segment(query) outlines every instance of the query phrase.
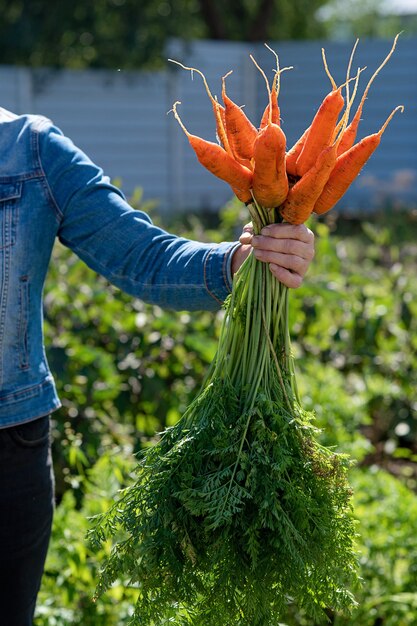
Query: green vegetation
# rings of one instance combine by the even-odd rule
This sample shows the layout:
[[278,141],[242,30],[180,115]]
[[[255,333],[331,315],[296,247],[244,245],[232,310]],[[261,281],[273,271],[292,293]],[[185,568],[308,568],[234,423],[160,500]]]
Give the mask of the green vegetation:
[[177,37],[188,40],[198,38],[243,41],[266,41],[272,39],[302,39],[316,37],[323,33],[323,27],[314,14],[318,9],[326,0],[265,0],[258,2],[251,0],[242,0],[226,3],[219,0],[131,0],[95,0],[94,4],[80,0],[74,0],[70,3],[52,3],[45,0],[0,0],[0,63],[33,66],[80,68],[89,67],[135,69],[142,67],[159,67],[165,63],[164,49],[168,39]]
[[349,39],[370,37],[391,38],[398,32],[403,32],[404,37],[415,36],[417,31],[417,12],[410,2],[406,11],[407,2],[397,2],[390,0],[348,0],[330,0],[321,7],[317,14],[320,18],[325,29],[325,36],[330,38]]
[[[302,287],[291,294],[291,327],[300,396],[306,409],[315,411],[322,442],[350,455],[358,462],[350,474],[358,526],[362,585],[355,593],[358,605],[350,617],[329,614],[330,623],[339,626],[408,626],[417,620],[417,462],[415,389],[417,385],[417,285],[415,275],[417,220],[415,214],[387,211],[366,221],[335,219],[311,222],[316,235],[316,258]],[[118,489],[133,481],[134,452],[154,442],[155,433],[176,422],[198,391],[215,353],[221,321],[221,315],[166,312],[130,298],[113,289],[62,248],[57,246],[46,289],[45,326],[49,357],[64,405],[54,416],[54,447],[58,500],[52,545],[39,601],[37,626],[125,626],[132,612],[137,591],[119,582],[95,603],[91,602],[101,560],[111,547],[106,544],[102,552],[94,553],[86,541],[87,517],[108,509]],[[233,203],[222,212],[222,224],[204,224],[195,217],[168,226],[196,238],[230,239],[237,236],[236,224],[247,221],[244,209]],[[289,606],[285,626],[313,626],[311,621]]]
[[93,3],[77,0],[68,3],[52,3],[45,0],[0,0],[0,63],[35,67],[132,69],[160,67],[165,64],[165,48],[169,38],[262,42],[269,41],[315,39],[324,37],[350,39],[369,37],[385,37],[390,39],[402,29],[407,37],[417,32],[417,16],[400,16],[383,13],[380,0],[264,0],[236,0],[225,3],[220,0],[129,0],[97,0]]
[[[312,618],[323,618],[323,606],[341,611],[352,607],[350,588],[356,581],[355,527],[351,507],[351,489],[347,479],[350,459],[318,443],[312,414],[304,411],[298,395],[289,335],[288,288],[275,280],[267,265],[250,255],[235,276],[232,295],[226,300],[217,350],[203,386],[177,423],[165,431],[157,444],[143,451],[136,469],[136,479],[108,511],[94,518],[89,538],[100,547],[116,539],[110,558],[105,560],[97,586],[99,598],[120,577],[141,587],[134,613],[134,625],[151,626],[171,619],[174,624],[237,625],[266,626],[285,613],[289,598]],[[255,203],[250,212],[257,232],[270,222],[271,216]]]

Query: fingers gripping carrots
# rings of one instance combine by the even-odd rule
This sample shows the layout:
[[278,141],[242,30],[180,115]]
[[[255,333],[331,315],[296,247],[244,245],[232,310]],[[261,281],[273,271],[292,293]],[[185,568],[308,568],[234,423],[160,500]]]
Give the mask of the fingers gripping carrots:
[[[358,86],[360,74],[365,68],[359,69],[355,78],[350,78],[350,71],[357,40],[351,54],[345,83],[338,87],[329,71],[323,49],[322,53],[325,70],[332,84],[332,90],[325,96],[310,125],[291,148],[287,150],[285,133],[281,127],[279,97],[281,72],[288,68],[280,69],[277,54],[267,46],[276,57],[276,67],[271,88],[265,74],[251,55],[252,60],[264,78],[268,94],[268,101],[261,118],[258,130],[240,107],[229,98],[226,92],[226,79],[230,72],[222,80],[222,105],[212,94],[203,73],[195,69],[201,75],[214,112],[218,144],[203,139],[188,132],[178,115],[176,102],[173,108],[174,114],[188,138],[200,163],[216,176],[228,183],[237,197],[243,202],[266,210],[267,219],[272,220],[278,215],[285,221],[294,224],[300,224],[306,221],[313,212],[318,215],[326,213],[339,201],[380,143],[382,135],[395,113],[404,108],[400,105],[393,111],[379,131],[362,139],[355,144],[357,132],[365,101],[373,81],[394,53],[398,38],[398,34],[388,54],[368,81],[352,121],[348,119]],[[354,88],[350,95],[349,82],[355,80]],[[194,70],[179,63],[181,67],[190,71]]]

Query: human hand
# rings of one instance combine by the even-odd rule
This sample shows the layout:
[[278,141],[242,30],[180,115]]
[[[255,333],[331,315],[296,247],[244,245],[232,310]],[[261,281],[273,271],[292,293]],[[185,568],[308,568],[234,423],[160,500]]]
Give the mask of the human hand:
[[281,282],[289,288],[298,288],[302,283],[304,277],[314,256],[314,233],[304,225],[293,225],[286,223],[272,224],[264,227],[259,235],[253,235],[252,224],[247,224],[244,228],[239,240],[242,245],[234,253],[232,261],[232,272],[235,273],[252,249],[257,259],[268,263],[272,274]]

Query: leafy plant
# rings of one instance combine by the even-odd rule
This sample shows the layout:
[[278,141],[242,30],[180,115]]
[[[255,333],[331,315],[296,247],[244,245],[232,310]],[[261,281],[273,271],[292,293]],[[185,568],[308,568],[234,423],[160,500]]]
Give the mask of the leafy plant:
[[[385,214],[370,216],[368,222],[333,218],[309,224],[316,233],[316,257],[302,287],[292,294],[291,342],[297,359],[299,392],[306,410],[316,409],[316,423],[321,428],[320,439],[325,446],[335,446],[357,460],[358,468],[351,473],[363,584],[355,593],[358,606],[349,619],[330,614],[329,622],[341,626],[409,625],[415,621],[416,553],[415,543],[417,466],[415,389],[417,384],[417,284],[415,280],[417,220],[412,211],[405,213],[388,210]],[[131,454],[153,440],[155,433],[176,422],[200,387],[215,352],[222,316],[167,313],[126,297],[110,287],[58,245],[48,279],[45,306],[47,348],[64,406],[54,414],[55,454],[58,498],[53,537],[38,607],[37,625],[95,624],[115,626],[130,618],[138,591],[118,582],[95,605],[92,601],[101,559],[110,552],[94,554],[86,543],[87,517],[107,509],[119,486],[131,484],[134,476],[118,481],[113,478],[118,463],[133,462]],[[224,209],[221,228],[212,229],[214,216],[177,218],[166,227],[196,237],[235,239],[241,206],[232,202]],[[281,619],[289,626],[314,626],[311,619],[294,610]],[[90,481],[90,472],[103,478],[100,489]],[[111,458],[106,469],[107,450],[119,451],[120,459]],[[73,559],[82,565],[69,565]]]
[[82,507],[78,508],[73,491],[67,490],[55,513],[52,543],[48,556],[36,613],[36,626],[43,626],[111,626],[123,626],[130,621],[133,607],[137,594],[136,590],[119,585],[109,592],[102,603],[94,603],[92,598],[100,562],[111,546],[104,546],[102,552],[93,552],[86,541],[89,516],[96,514],[110,505],[111,493],[125,485],[134,460],[121,452],[103,455],[95,464],[83,481],[84,496]]

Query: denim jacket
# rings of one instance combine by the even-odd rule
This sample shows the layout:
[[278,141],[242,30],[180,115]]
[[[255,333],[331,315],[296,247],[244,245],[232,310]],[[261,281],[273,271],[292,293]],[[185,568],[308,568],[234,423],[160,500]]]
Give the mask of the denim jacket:
[[230,291],[230,260],[237,243],[201,244],[172,235],[155,226],[146,214],[131,208],[121,192],[111,184],[101,170],[48,120],[40,116],[15,116],[0,107],[0,428],[31,420],[58,408],[60,404],[46,358],[43,340],[42,292],[55,237],[70,248],[94,270],[131,295],[164,307],[193,310],[218,308]]

